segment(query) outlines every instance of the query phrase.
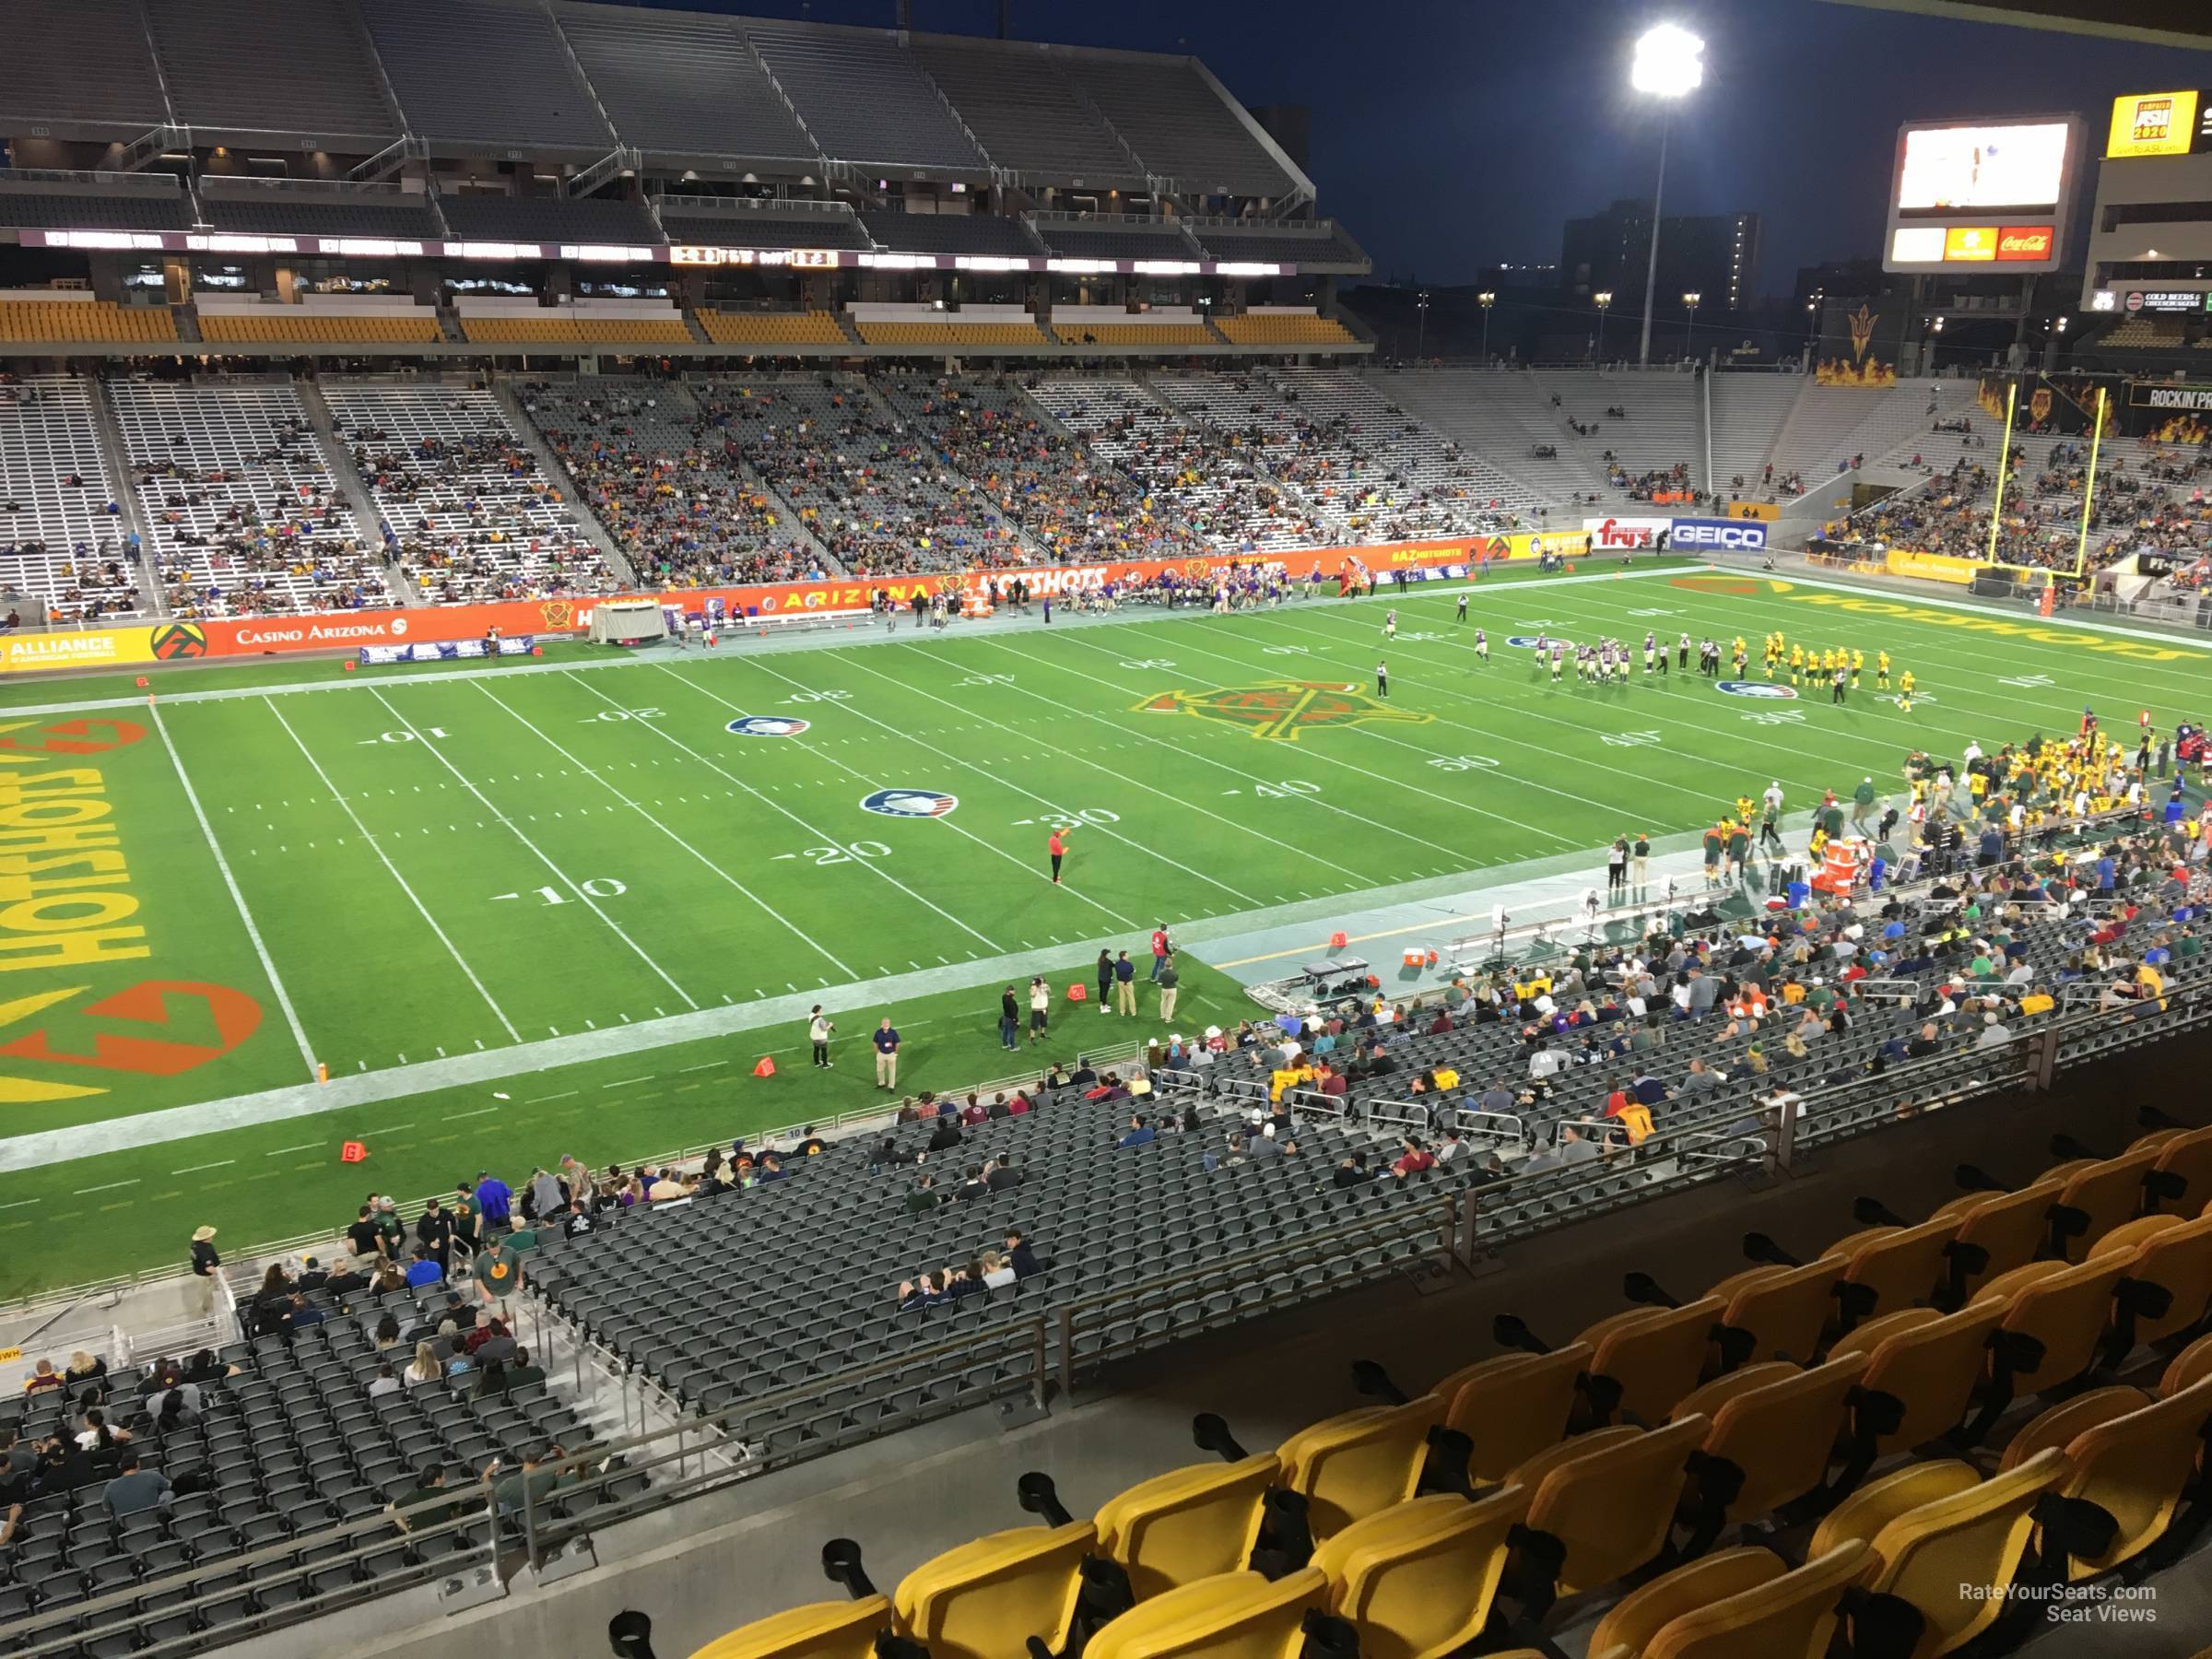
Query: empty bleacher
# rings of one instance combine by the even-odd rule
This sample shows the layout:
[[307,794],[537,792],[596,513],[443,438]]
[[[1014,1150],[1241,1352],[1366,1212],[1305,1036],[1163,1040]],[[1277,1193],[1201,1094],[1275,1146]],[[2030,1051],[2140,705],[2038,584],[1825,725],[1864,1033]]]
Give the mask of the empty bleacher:
[[1035,321],[1019,307],[1006,305],[968,306],[959,312],[935,312],[932,307],[912,304],[854,302],[847,310],[861,338],[869,345],[956,348],[962,347],[1035,347],[1045,343],[1045,336]]
[[1188,307],[1161,308],[1138,313],[1112,306],[1065,305],[1055,307],[1050,327],[1061,343],[1076,346],[1098,345],[1131,348],[1174,349],[1212,346],[1218,342],[1201,316]]
[[335,296],[285,305],[266,297],[228,298],[206,294],[195,305],[201,336],[206,341],[290,343],[340,347],[351,343],[408,344],[434,342],[442,337],[434,310],[405,298]]
[[130,187],[92,190],[58,183],[35,182],[0,172],[0,226],[18,229],[55,229],[84,228],[124,230],[184,230],[191,225],[190,200],[173,180],[163,177],[155,182],[135,182]]
[[542,476],[534,454],[508,421],[497,398],[489,392],[433,384],[388,385],[332,381],[324,391],[340,435],[375,500],[400,563],[423,597],[441,602],[592,594],[612,590],[615,578],[554,482]]
[[1102,260],[1152,260],[1197,261],[1203,253],[1176,220],[1126,216],[1100,216],[1077,219],[1041,215],[1030,224],[1050,253],[1061,257]]
[[727,18],[693,14],[559,0],[553,14],[624,143],[652,157],[675,159],[715,157],[735,162],[813,161],[819,154],[770,83],[746,40]]
[[1324,317],[1306,308],[1256,308],[1243,313],[1217,320],[1223,335],[1236,345],[1281,347],[1291,349],[1358,344],[1357,337],[1334,317]]
[[107,472],[94,417],[93,382],[75,377],[36,375],[0,391],[0,589],[38,597],[56,622],[152,610],[140,590],[141,575],[122,519],[107,510],[120,496]]
[[83,290],[0,289],[0,340],[160,345],[177,340],[174,317],[166,305],[124,305],[95,299]]
[[501,154],[514,147],[587,152],[594,159],[613,149],[615,139],[588,88],[579,80],[548,11],[530,0],[380,0],[361,9],[386,77],[410,132],[438,147],[496,147],[488,153]]
[[[1385,371],[1368,369],[1379,390],[1512,477],[1522,479],[1539,498],[1555,504],[1603,499],[1610,489],[1594,447],[1585,455],[1546,395],[1539,395],[1527,375],[1487,371],[1394,369]],[[1547,446],[1557,452],[1547,456],[1535,453]]]
[[400,123],[382,99],[378,67],[349,6],[303,6],[289,0],[193,0],[192,4],[153,4],[145,8],[162,75],[176,118],[204,143],[268,133],[304,134],[324,140],[314,147],[380,149],[399,135]]
[[1068,52],[1061,59],[1063,70],[1142,160],[1148,174],[1171,176],[1183,194],[1276,197],[1290,194],[1294,181],[1191,59],[1125,53]]
[[1744,499],[1762,498],[1761,477],[1780,429],[1806,383],[1803,376],[1745,372],[1712,375],[1710,382],[1713,483],[1724,497],[1731,493],[1733,478],[1744,477]]
[[722,198],[672,195],[660,198],[657,214],[668,236],[674,242],[744,248],[848,250],[865,251],[873,245],[855,214],[844,204],[822,204],[818,211],[798,211],[796,204],[758,203]]
[[428,241],[441,239],[445,233],[427,194],[390,187],[348,187],[315,182],[218,178],[203,178],[198,194],[202,211],[211,229],[239,233]]
[[735,312],[709,309],[696,313],[700,324],[713,344],[724,346],[756,346],[768,348],[790,345],[850,347],[851,343],[833,313],[824,311],[758,311]]
[[109,392],[168,609],[180,617],[208,617],[353,608],[392,603],[381,556],[347,507],[312,431],[305,406],[289,381],[163,384],[132,381],[113,383]]
[[1261,262],[1291,265],[1302,269],[1346,269],[1362,272],[1371,267],[1366,255],[1333,220],[1305,229],[1293,224],[1271,225],[1262,222],[1208,221],[1189,228],[1207,258],[1222,262]]
[[38,130],[68,136],[130,140],[171,121],[171,112],[148,38],[139,0],[11,0],[5,14],[9,43],[0,57],[0,121],[12,134]]
[[822,151],[841,160],[891,169],[986,174],[988,163],[897,35],[888,31],[747,19],[743,28]]
[[997,166],[1016,171],[1033,183],[1079,184],[1091,188],[1145,188],[1145,169],[1091,109],[1075,95],[1057,69],[1057,55],[1039,46],[933,34],[910,39],[912,55],[935,82]]
[[924,213],[874,211],[860,215],[862,224],[875,242],[891,251],[937,254],[1027,258],[1038,255],[1042,251],[1018,220],[981,213]]
[[663,239],[648,210],[638,204],[606,197],[520,196],[465,191],[440,195],[439,207],[453,235],[460,239],[552,243],[568,242],[650,247]]

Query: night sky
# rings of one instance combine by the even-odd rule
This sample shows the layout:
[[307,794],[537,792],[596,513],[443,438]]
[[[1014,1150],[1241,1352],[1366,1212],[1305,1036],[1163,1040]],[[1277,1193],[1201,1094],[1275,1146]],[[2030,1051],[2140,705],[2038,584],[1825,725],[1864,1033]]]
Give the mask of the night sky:
[[[1658,117],[1626,85],[1632,39],[1653,22],[1679,21],[1707,40],[1707,82],[1686,104],[1669,151],[1667,211],[1758,210],[1766,217],[1760,291],[1787,294],[1801,264],[1878,254],[1895,130],[1902,120],[2079,112],[2090,119],[2094,157],[2114,95],[2212,85],[2212,53],[1793,0],[1364,0],[1349,6],[1310,0],[1124,0],[1103,6],[1014,0],[1014,31],[1021,38],[1196,54],[1248,105],[1301,101],[1312,110],[1311,166],[1323,211],[1340,217],[1373,258],[1378,277],[1414,276],[1438,285],[1471,279],[1485,264],[1556,262],[1562,219],[1652,189]],[[890,0],[688,0],[684,8],[888,27]],[[994,0],[913,0],[916,29],[987,35],[996,29]],[[2079,188],[2093,193],[2093,161]]]

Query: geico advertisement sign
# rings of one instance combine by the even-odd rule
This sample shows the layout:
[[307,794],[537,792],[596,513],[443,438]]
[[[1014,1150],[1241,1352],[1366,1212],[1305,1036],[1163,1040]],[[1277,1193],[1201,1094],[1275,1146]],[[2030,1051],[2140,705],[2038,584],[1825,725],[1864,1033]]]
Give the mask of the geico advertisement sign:
[[1768,527],[1763,522],[1748,521],[1695,519],[1675,519],[1670,536],[1670,550],[1702,549],[1735,551],[1764,550],[1768,544]]
[[1593,550],[1638,548],[1653,547],[1660,533],[1670,531],[1675,522],[1669,517],[1641,517],[1626,518],[1609,517],[1605,519],[1584,518],[1582,525],[1590,537]]

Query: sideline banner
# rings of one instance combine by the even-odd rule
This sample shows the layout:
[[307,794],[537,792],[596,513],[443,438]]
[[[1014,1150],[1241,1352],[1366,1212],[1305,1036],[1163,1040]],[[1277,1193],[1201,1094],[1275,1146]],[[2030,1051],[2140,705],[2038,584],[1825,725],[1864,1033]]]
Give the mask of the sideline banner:
[[1768,546],[1768,528],[1763,522],[1725,519],[1678,518],[1674,520],[1670,535],[1670,551],[1764,551]]
[[1268,553],[1202,555],[1182,559],[1157,559],[748,585],[666,589],[647,593],[141,624],[124,628],[0,636],[0,675],[109,667],[191,659],[250,657],[299,652],[403,648],[480,640],[494,626],[505,636],[568,637],[587,632],[593,609],[603,599],[646,598],[687,615],[731,618],[867,609],[878,590],[902,605],[943,592],[979,591],[986,581],[1025,580],[1033,593],[1057,594],[1152,581],[1171,571],[1188,580],[1204,580],[1230,567],[1277,561],[1301,581],[1310,571],[1332,580],[1350,562],[1379,578],[1396,569],[1434,569],[1530,559],[1545,553],[1580,557],[1592,538],[1579,533],[1525,533]]
[[1738,500],[1729,503],[1726,517],[1738,520],[1755,520],[1771,523],[1780,518],[1780,507],[1777,503]]
[[1889,574],[1965,585],[1973,582],[1978,566],[1977,562],[1918,551],[1892,548],[1886,553],[1884,563]]

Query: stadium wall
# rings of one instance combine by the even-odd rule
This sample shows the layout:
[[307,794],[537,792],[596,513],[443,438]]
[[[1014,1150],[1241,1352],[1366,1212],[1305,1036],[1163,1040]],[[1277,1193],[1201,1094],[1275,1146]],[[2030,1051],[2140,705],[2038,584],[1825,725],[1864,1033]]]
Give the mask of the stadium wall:
[[1237,565],[1280,561],[1301,578],[1309,568],[1333,580],[1349,565],[1374,574],[1401,569],[1445,575],[1475,565],[1580,552],[1585,538],[1578,534],[1514,534],[1272,553],[893,576],[447,606],[200,620],[175,620],[115,629],[0,637],[0,674],[110,668],[196,660],[476,640],[496,626],[505,635],[581,637],[601,599],[647,598],[693,616],[704,616],[716,599],[724,617],[757,618],[802,612],[864,610],[879,589],[901,603],[944,592],[977,593],[988,582],[1020,576],[1038,594],[1064,594],[1157,579],[1167,572],[1196,582]]

